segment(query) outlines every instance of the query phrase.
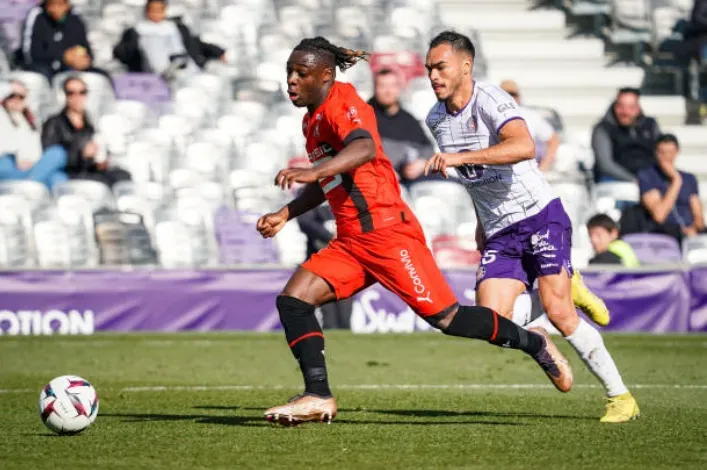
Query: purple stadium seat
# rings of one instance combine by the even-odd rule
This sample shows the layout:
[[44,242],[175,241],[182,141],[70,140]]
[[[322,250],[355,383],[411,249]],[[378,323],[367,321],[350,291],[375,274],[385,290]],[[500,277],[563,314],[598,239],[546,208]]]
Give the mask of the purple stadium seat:
[[263,239],[257,232],[253,224],[244,220],[244,214],[230,208],[222,207],[216,212],[214,220],[214,230],[220,253],[220,263],[225,265],[238,264],[274,264],[279,262],[279,256],[274,242],[270,239]]
[[629,234],[622,237],[634,250],[639,260],[642,264],[650,264],[670,262],[680,262],[682,257],[681,251],[678,243],[675,238],[667,235],[655,234]]
[[8,44],[9,49],[13,51],[19,47],[20,43],[21,25],[29,9],[36,5],[36,0],[5,0],[0,3],[0,25],[1,33],[5,38]]
[[114,82],[117,99],[132,100],[143,102],[151,109],[160,113],[170,101],[171,97],[171,93],[169,87],[165,81],[157,75],[146,73],[128,73],[114,77]]

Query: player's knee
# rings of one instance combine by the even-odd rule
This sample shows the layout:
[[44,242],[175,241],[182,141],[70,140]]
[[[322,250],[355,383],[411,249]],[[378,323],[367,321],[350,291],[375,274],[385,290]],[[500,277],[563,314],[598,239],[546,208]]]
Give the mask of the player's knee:
[[437,314],[429,316],[423,317],[424,320],[433,327],[442,331],[443,333],[448,334],[449,327],[451,324],[456,314],[458,309],[457,304]]
[[283,293],[277,297],[276,304],[281,321],[283,324],[293,317],[308,315],[312,315],[314,312],[314,306],[302,300],[292,296],[289,296]]

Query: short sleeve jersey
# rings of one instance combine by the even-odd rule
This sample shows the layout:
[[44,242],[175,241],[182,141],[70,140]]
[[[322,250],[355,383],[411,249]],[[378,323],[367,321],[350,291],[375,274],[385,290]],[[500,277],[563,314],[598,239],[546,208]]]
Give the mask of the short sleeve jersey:
[[[694,220],[690,205],[690,200],[693,195],[698,195],[698,184],[696,178],[693,174],[679,171],[683,181],[675,204],[665,221],[669,223],[682,226],[689,226],[693,224]],[[641,196],[650,191],[655,189],[659,191],[661,197],[664,197],[670,185],[670,181],[666,175],[662,172],[658,166],[654,166],[639,172],[637,176]]]
[[[533,159],[509,165],[465,165],[457,168],[460,179],[473,199],[479,219],[487,237],[513,224],[526,219],[538,213],[555,197],[550,186]],[[453,153],[485,149],[500,142],[499,132],[510,121],[523,118],[523,114],[511,96],[493,84],[475,82],[472,96],[468,104],[457,113],[448,113],[444,101],[433,106],[425,120],[443,153]]]
[[356,235],[399,223],[412,215],[401,197],[396,175],[389,160],[384,154],[373,109],[360,98],[355,88],[347,83],[335,82],[324,102],[315,112],[306,114],[303,119],[303,129],[309,161],[316,166],[336,157],[346,145],[359,138],[372,138],[376,148],[375,158],[349,172],[322,179],[319,183],[328,200],[336,220],[338,236]]

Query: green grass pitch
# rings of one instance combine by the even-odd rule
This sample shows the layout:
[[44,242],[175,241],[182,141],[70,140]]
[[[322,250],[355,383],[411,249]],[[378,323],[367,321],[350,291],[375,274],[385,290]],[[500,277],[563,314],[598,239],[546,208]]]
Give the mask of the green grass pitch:
[[[331,380],[339,403],[339,415],[331,425],[312,423],[295,428],[276,427],[264,421],[262,411],[300,391],[300,374],[280,334],[205,334],[0,338],[0,469],[69,468],[73,469],[204,468],[344,468],[417,469],[448,468],[669,469],[707,468],[707,336],[606,335],[606,341],[642,409],[640,420],[622,425],[603,425],[597,421],[603,410],[603,391],[564,340],[556,339],[574,366],[576,388],[567,395],[555,391],[535,364],[518,352],[494,348],[487,344],[430,334],[359,336],[338,332],[326,335]],[[98,419],[85,433],[77,436],[53,436],[42,424],[36,408],[40,389],[53,377],[65,374],[82,375],[97,388],[101,401]]]

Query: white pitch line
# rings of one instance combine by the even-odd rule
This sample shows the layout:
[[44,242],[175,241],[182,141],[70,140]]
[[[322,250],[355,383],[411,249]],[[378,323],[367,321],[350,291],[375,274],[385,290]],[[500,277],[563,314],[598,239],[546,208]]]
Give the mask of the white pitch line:
[[[333,386],[338,390],[480,390],[529,389],[553,389],[553,385],[547,384],[472,384],[353,384]],[[259,390],[268,391],[297,389],[298,385],[223,385],[221,386],[150,386],[117,388],[104,388],[103,391],[116,391],[126,393],[153,392],[166,392],[183,391],[187,392],[214,391],[248,391]],[[630,384],[629,388],[640,389],[684,389],[707,390],[707,384]],[[0,389],[0,394],[30,393],[37,390],[23,388],[25,389]],[[596,384],[577,384],[572,387],[578,389],[596,389],[601,387]]]
[[[551,384],[350,384],[346,385],[334,385],[333,389],[346,390],[487,390],[510,389],[555,389]],[[232,391],[269,390],[285,390],[298,388],[298,386],[269,385],[226,385],[222,386],[162,386],[128,387],[119,391],[129,393],[138,392],[171,391]],[[707,389],[707,384],[692,385],[668,384],[635,384],[628,387],[639,389]],[[587,389],[603,388],[598,384],[577,384],[572,388]]]

